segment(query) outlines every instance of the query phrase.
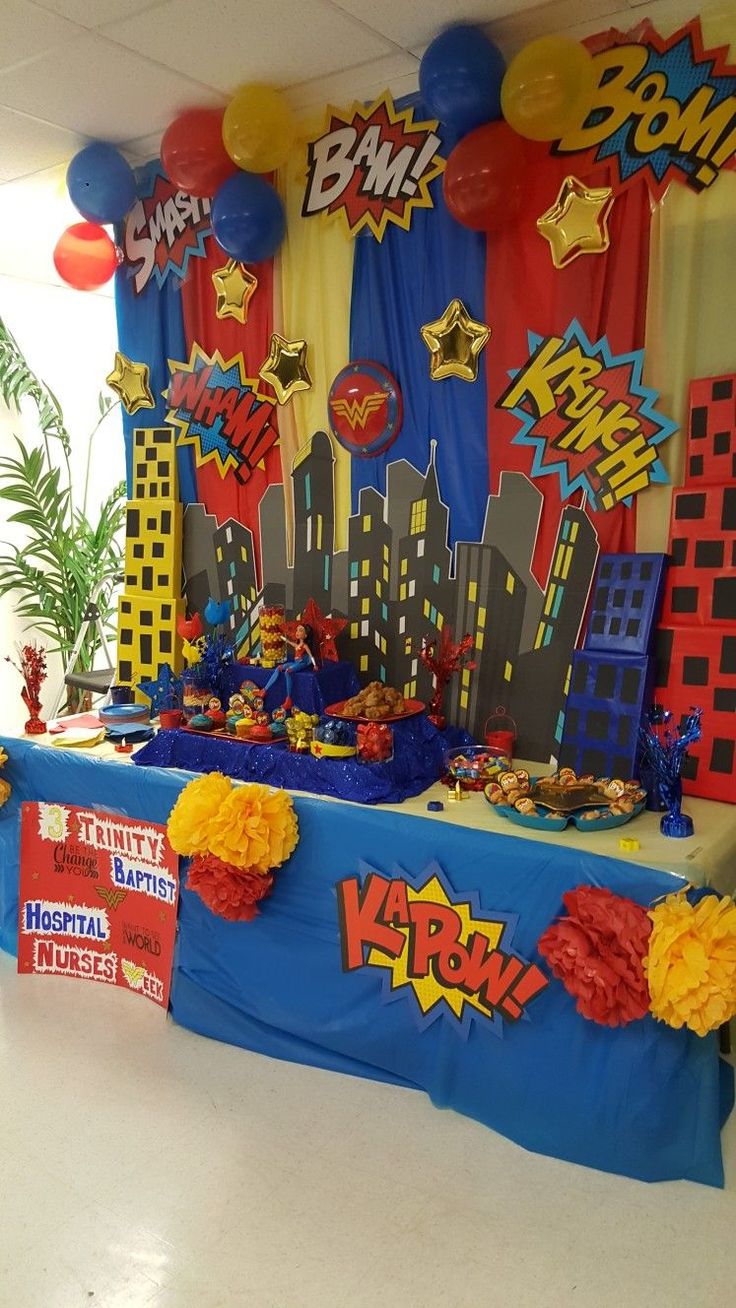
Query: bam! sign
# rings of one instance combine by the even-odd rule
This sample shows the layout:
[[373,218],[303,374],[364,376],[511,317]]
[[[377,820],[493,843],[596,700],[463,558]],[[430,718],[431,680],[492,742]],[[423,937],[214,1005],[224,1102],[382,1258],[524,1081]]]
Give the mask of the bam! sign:
[[274,421],[274,403],[257,391],[257,380],[247,377],[242,353],[225,362],[218,350],[209,355],[196,342],[192,347],[188,363],[169,360],[170,382],[166,396],[169,407],[166,420],[179,428],[178,444],[193,447],[197,467],[213,462],[223,479],[231,469],[243,484],[279,438]]
[[385,971],[384,999],[388,1001],[404,995],[411,996],[420,1025],[424,1028],[442,1015],[451,1020],[455,1029],[467,1036],[471,1018],[483,1019],[500,1035],[502,1020],[513,1022],[522,1017],[529,1002],[549,984],[543,972],[508,948],[517,918],[510,914],[481,912],[476,895],[455,896],[436,865],[419,885],[403,877],[387,878],[370,869],[362,882],[355,876],[338,882],[337,891],[343,971],[351,972],[368,967]]
[[341,213],[351,236],[366,226],[380,242],[389,222],[408,230],[413,209],[433,207],[428,184],[444,170],[444,160],[437,154],[441,140],[436,133],[437,121],[414,122],[413,108],[397,111],[390,95],[386,93],[369,106],[354,105],[346,114],[330,108],[326,131],[308,146],[308,175],[302,210],[304,216]]
[[135,293],[140,295],[152,277],[160,288],[171,273],[184,279],[190,257],[203,257],[205,253],[205,239],[211,232],[210,199],[193,197],[175,187],[156,164],[148,166],[139,190],[139,197],[125,219],[122,240],[124,259],[130,270]]
[[621,502],[630,503],[631,497],[654,482],[665,483],[669,480],[655,448],[678,428],[675,422],[656,411],[657,392],[642,383],[644,353],[641,349],[619,356],[613,355],[605,335],[593,345],[575,319],[563,336],[541,337],[529,332],[529,358],[513,375],[512,383],[498,401],[498,407],[510,411],[520,424],[513,442],[534,448],[532,476],[558,475],[563,500],[579,490],[586,492],[592,508],[608,510]]
[[114,985],[133,990],[163,1006],[168,1006],[178,899],[178,860],[168,843],[164,827],[69,805],[31,802],[22,805],[18,964],[18,972],[55,974]]
[[622,190],[643,174],[655,198],[660,199],[672,179],[699,191],[713,184],[723,167],[733,167],[736,147],[736,66],[727,64],[728,48],[704,50],[699,18],[694,19],[665,41],[648,22],[642,25],[637,42],[617,32],[616,44],[594,54],[596,85],[593,104],[584,122],[567,132],[553,149],[558,155],[587,154],[586,163],[612,160],[616,165]]

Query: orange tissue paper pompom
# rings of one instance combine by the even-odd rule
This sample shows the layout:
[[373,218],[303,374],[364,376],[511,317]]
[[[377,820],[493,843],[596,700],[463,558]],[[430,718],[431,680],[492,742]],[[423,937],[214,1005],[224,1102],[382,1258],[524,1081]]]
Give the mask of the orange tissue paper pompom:
[[180,794],[169,816],[167,827],[169,841],[173,849],[181,855],[190,856],[206,853],[210,847],[211,830],[232,791],[232,782],[222,774],[215,772],[200,777],[189,783]]
[[10,784],[5,779],[0,779],[0,807],[2,807],[8,800],[12,792]]
[[683,894],[669,896],[650,911],[652,926],[648,954],[644,963],[650,995],[650,1009],[655,1017],[675,1028],[687,1027],[701,1036],[720,1027],[736,1014],[736,906],[731,898],[708,893],[693,906]]
[[284,791],[271,789],[265,785],[250,783],[233,790],[222,806],[210,834],[209,851],[224,862],[265,874],[285,862],[296,846],[298,838],[297,822],[291,799]]
[[187,874],[187,888],[197,893],[211,911],[229,921],[252,921],[259,913],[258,902],[270,895],[273,887],[273,875],[256,873],[248,869],[240,869],[222,861],[210,854],[193,858]]

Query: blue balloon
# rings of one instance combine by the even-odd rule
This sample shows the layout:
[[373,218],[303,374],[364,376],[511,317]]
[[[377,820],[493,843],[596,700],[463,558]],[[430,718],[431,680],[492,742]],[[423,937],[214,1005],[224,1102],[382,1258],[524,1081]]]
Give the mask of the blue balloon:
[[211,626],[217,626],[225,623],[231,612],[231,603],[229,599],[219,604],[214,598],[210,597],[204,610],[204,616],[207,623]]
[[76,154],[68,166],[66,178],[68,192],[72,202],[86,220],[98,223],[113,223],[122,221],[136,200],[136,181],[132,168],[116,148],[103,142],[97,142],[89,145]]
[[421,97],[427,110],[461,137],[483,124],[502,118],[500,92],[505,69],[505,62],[499,50],[480,28],[464,23],[449,28],[436,37],[422,57],[419,72],[419,84]]
[[273,186],[261,176],[241,171],[227,179],[216,192],[213,202],[211,215],[213,232],[219,244],[231,258],[241,262],[254,263],[271,258],[280,246],[286,232],[286,219],[282,201]]

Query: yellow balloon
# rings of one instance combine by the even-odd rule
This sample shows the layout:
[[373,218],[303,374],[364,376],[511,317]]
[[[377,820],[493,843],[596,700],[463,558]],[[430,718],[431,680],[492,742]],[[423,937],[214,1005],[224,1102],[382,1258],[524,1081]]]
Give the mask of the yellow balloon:
[[594,86],[594,68],[592,56],[583,44],[566,37],[551,36],[541,38],[530,43],[513,59],[504,76],[501,92],[501,106],[506,121],[517,133],[532,140],[550,141],[560,139],[569,128],[582,123],[591,105]]
[[296,122],[293,112],[284,97],[272,87],[259,84],[249,84],[239,88],[225,110],[222,131],[225,148],[232,160],[242,169],[256,173],[270,172],[282,166],[288,157],[296,137]]

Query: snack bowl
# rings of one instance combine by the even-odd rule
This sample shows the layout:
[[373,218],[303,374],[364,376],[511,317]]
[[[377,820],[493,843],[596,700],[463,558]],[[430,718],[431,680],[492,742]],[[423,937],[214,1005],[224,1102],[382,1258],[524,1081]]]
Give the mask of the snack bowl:
[[446,782],[452,785],[459,781],[463,789],[481,790],[503,772],[510,770],[511,764],[508,756],[499,753],[486,745],[471,745],[448,750],[445,755]]

